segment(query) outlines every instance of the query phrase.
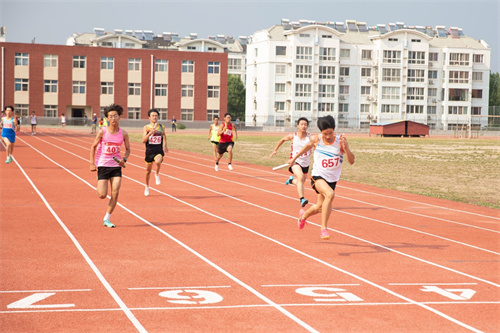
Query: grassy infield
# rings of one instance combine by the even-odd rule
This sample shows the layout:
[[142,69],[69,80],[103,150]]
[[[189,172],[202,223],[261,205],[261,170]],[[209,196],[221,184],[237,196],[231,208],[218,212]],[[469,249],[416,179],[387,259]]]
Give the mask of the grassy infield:
[[[356,154],[356,161],[354,165],[345,164],[342,173],[343,180],[456,201],[500,209],[500,140],[490,139],[399,138],[365,137],[346,134],[352,151]],[[268,158],[279,139],[286,134],[255,135],[241,131],[234,150],[234,160],[272,167],[286,162],[289,155],[289,143],[285,142],[273,159]],[[189,151],[207,155],[213,154],[205,130],[198,133],[184,133],[180,131],[173,135],[167,134],[168,146],[173,149]],[[138,140],[139,135],[131,134],[132,140]]]

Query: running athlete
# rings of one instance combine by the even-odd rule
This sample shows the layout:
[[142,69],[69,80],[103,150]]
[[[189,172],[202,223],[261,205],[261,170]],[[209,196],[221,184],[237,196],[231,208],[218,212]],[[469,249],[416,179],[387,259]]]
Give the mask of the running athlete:
[[[108,182],[110,183],[111,191],[111,198],[108,204],[107,211],[103,219],[104,226],[114,229],[115,225],[110,220],[111,215],[116,206],[121,185],[122,173],[122,169],[130,154],[130,145],[128,133],[123,130],[119,127],[119,118],[123,112],[123,108],[118,105],[112,104],[105,108],[104,113],[105,117],[109,120],[109,126],[101,128],[98,132],[90,150],[90,171],[97,171],[98,180],[97,187],[97,193],[101,199],[106,198],[108,191]],[[121,158],[121,147],[124,143],[126,151],[123,158]]]
[[217,159],[218,143],[219,145],[220,136],[218,135],[219,123],[218,125],[219,120],[219,116],[215,115],[213,118],[214,123],[210,125],[208,134],[208,138],[211,142],[213,147],[213,153],[215,162]]
[[[296,185],[301,206],[304,207],[308,204],[308,200],[304,198],[304,184],[307,178],[309,170],[311,150],[305,152],[302,156],[298,157],[294,164],[287,170],[292,174],[284,184],[288,185],[292,184]],[[288,134],[281,139],[271,154],[270,159],[274,156],[281,145],[286,141],[292,141],[290,158],[293,158],[305,145],[309,143],[311,134],[307,132],[309,122],[307,118],[302,117],[297,120],[297,132]]]
[[164,152],[168,153],[167,140],[166,141],[165,127],[158,123],[159,115],[159,111],[156,109],[152,109],[147,112],[151,123],[143,127],[143,142],[146,148],[145,152],[146,172],[146,187],[144,193],[145,196],[149,196],[149,183],[153,162],[156,164],[156,173],[155,175],[156,185],[160,185],[161,183],[159,175],[160,168],[164,157]]
[[335,121],[332,115],[318,118],[317,125],[322,134],[311,136],[310,143],[304,146],[288,163],[292,165],[299,156],[314,147],[312,176],[311,181],[311,186],[318,194],[317,203],[312,206],[307,210],[301,209],[299,213],[299,218],[298,223],[300,230],[305,226],[307,218],[316,214],[321,213],[321,230],[320,237],[325,240],[330,238],[327,228],[328,220],[330,216],[332,208],[332,204],[335,194],[335,188],[341,174],[343,158],[345,154],[349,163],[353,164],[355,160],[355,156],[351,151],[347,140],[343,135],[335,134]]
[[30,118],[31,128],[31,135],[36,135],[36,133],[37,117],[35,111],[32,111],[32,114]]
[[218,153],[215,166],[215,171],[219,171],[218,164],[224,153],[227,152],[228,154],[228,169],[233,170],[232,164],[232,159],[233,155],[232,151],[234,146],[234,141],[232,140],[237,140],[237,130],[231,122],[231,115],[227,112],[224,117],[224,121],[219,127],[218,134],[220,138],[218,146]]
[[8,105],[5,109],[5,116],[1,120],[2,131],[1,132],[1,136],[6,146],[7,157],[5,163],[10,163],[14,160],[12,156],[16,137],[16,133],[18,125],[16,117],[14,115],[14,107]]

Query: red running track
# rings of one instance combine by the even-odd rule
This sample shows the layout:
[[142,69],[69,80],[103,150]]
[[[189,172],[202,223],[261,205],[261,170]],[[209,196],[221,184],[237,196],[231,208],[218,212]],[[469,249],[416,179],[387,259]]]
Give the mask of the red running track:
[[[143,196],[144,180],[143,144],[132,143],[132,154],[125,169],[118,206],[112,216],[114,230],[102,226],[108,199],[100,200],[95,190],[96,174],[89,171],[88,160],[93,135],[67,130],[41,128],[37,136],[19,134],[14,153],[15,163],[1,164],[0,283],[0,332],[445,332],[500,332],[500,216],[497,210],[344,182],[339,183],[329,224],[331,239],[325,242],[319,238],[319,216],[313,216],[302,231],[297,228],[298,201],[295,187],[283,185],[288,176],[287,172],[237,162],[238,155],[243,153],[236,144],[234,170],[228,171],[223,158],[219,172],[214,172],[212,158],[170,149],[161,169],[162,185],[152,185],[150,197]],[[317,198],[308,185],[305,196],[312,202]]]

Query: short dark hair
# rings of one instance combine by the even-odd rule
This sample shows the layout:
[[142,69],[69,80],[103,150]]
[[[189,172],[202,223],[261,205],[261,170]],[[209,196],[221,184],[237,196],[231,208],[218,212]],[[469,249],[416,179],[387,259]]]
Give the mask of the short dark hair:
[[297,126],[300,122],[301,121],[306,121],[307,125],[309,125],[309,120],[305,117],[300,117],[297,121]]
[[232,115],[229,113],[225,113],[224,118],[229,115],[230,116]]
[[10,105],[7,105],[4,110],[5,111],[8,109],[6,108],[10,108],[14,113],[14,107]]
[[218,115],[214,115],[213,118],[213,119],[217,119],[215,118],[220,119]]
[[150,109],[148,112],[148,118],[151,114],[152,113],[156,112],[158,115],[159,117],[159,111],[157,109],[153,108],[154,109]]
[[335,129],[335,119],[330,115],[329,115],[322,117],[318,118],[317,123],[317,125],[320,131],[322,131],[331,128],[331,129]]
[[108,113],[111,111],[116,111],[120,117],[123,113],[123,109],[122,106],[118,105],[113,103],[108,106],[104,108],[104,116],[107,117],[108,117]]

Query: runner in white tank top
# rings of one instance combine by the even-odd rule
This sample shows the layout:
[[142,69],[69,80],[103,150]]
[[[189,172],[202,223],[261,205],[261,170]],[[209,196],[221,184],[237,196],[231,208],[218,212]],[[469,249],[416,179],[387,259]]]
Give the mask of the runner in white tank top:
[[[309,170],[311,150],[308,150],[298,156],[293,165],[289,168],[289,172],[293,174],[285,183],[287,185],[293,184],[297,186],[297,189],[301,206],[304,207],[308,202],[308,200],[304,198],[304,184]],[[270,156],[272,158],[277,152],[280,146],[286,141],[291,141],[291,149],[290,158],[295,157],[303,147],[310,143],[311,134],[307,132],[309,122],[307,118],[302,117],[297,120],[297,132],[288,134],[280,140],[273,151]]]
[[[116,226],[110,222],[111,214],[116,206],[121,184],[122,175],[121,170],[130,154],[130,145],[128,133],[119,127],[119,117],[123,112],[123,108],[118,105],[112,104],[105,108],[104,113],[105,117],[109,120],[109,125],[103,128],[98,132],[90,150],[90,171],[98,173],[97,193],[101,199],[107,198],[109,181],[111,188],[111,198],[108,204],[107,211],[103,219],[104,226],[112,228]],[[121,146],[123,142],[126,150],[122,159],[121,157]]]
[[322,134],[311,136],[311,142],[302,148],[297,155],[287,162],[292,166],[298,156],[308,150],[315,146],[313,167],[311,183],[312,186],[318,194],[317,202],[307,210],[301,209],[299,213],[299,218],[298,223],[300,230],[305,226],[307,218],[316,214],[321,213],[321,230],[320,237],[325,240],[330,238],[327,228],[328,220],[330,216],[332,208],[332,202],[334,198],[336,184],[340,177],[343,158],[345,155],[349,163],[353,164],[355,160],[355,156],[351,151],[346,138],[342,135],[337,135],[334,133],[335,123],[333,116],[319,117],[317,124]]

